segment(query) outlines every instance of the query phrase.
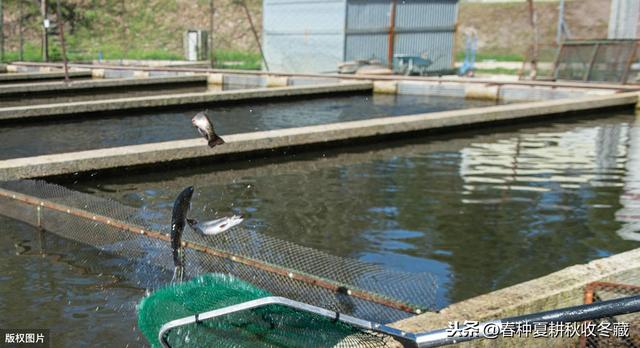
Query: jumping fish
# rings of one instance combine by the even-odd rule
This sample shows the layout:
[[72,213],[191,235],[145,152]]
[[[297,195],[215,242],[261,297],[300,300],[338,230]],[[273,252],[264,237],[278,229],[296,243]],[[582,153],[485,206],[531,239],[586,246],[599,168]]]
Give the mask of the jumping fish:
[[230,217],[225,217],[218,219],[204,222],[200,223],[196,220],[187,218],[187,222],[190,227],[194,231],[203,235],[216,235],[221,233],[239,224],[243,221],[243,216],[234,215]]
[[211,122],[207,116],[205,112],[198,112],[192,119],[192,124],[198,131],[201,135],[207,139],[209,147],[213,148],[214,146],[223,144],[226,142],[215,133],[213,126]]
[[189,186],[182,191],[177,197],[174,203],[171,222],[171,243],[174,265],[175,267],[172,282],[182,282],[184,278],[184,265],[185,257],[181,239],[185,224],[188,212],[191,206],[191,201],[194,190],[194,186]]

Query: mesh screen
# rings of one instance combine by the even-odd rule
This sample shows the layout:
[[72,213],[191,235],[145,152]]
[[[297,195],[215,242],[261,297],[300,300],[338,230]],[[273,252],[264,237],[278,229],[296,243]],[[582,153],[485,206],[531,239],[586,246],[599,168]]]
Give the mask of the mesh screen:
[[626,70],[629,64],[630,56],[635,53],[635,42],[630,44],[613,43],[611,44],[602,44],[598,46],[589,75],[588,80],[598,82],[623,82],[623,78]]
[[583,80],[588,71],[594,48],[593,45],[574,45],[568,46],[564,45],[560,50],[556,68],[556,78],[563,80]]
[[[261,234],[238,226],[218,236],[200,236],[186,228],[183,238],[188,244],[186,250],[186,276],[193,277],[207,273],[224,273],[233,275],[273,294],[373,321],[385,323],[402,319],[434,307],[436,287],[434,275],[426,273],[409,273],[393,272],[378,266],[338,257]],[[66,238],[88,244],[102,251],[125,257],[135,261],[136,267],[130,270],[131,276],[146,287],[156,287],[169,279],[173,268],[168,237],[170,213],[132,208],[107,199],[69,190],[63,187],[40,181],[26,180],[0,183],[0,213],[42,228]],[[147,221],[167,221],[166,225],[151,223]],[[242,257],[250,263],[238,262]],[[157,218],[166,215],[166,220]],[[160,232],[153,236],[154,230]]]
[[[591,322],[602,327],[613,328],[613,323],[623,323],[628,324],[628,334],[623,337],[612,334],[608,336],[604,335],[581,336],[580,343],[581,347],[589,347],[593,348],[602,347],[640,347],[640,312],[595,320]],[[585,291],[585,303],[592,303],[630,296],[635,296],[640,295],[640,286],[613,283],[599,282],[588,284]]]
[[597,82],[603,82],[624,83],[633,78],[632,66],[636,58],[637,40],[600,40],[598,41],[587,41],[581,42],[575,41],[567,42],[561,47],[556,61],[555,74],[556,79],[563,80],[571,80]]

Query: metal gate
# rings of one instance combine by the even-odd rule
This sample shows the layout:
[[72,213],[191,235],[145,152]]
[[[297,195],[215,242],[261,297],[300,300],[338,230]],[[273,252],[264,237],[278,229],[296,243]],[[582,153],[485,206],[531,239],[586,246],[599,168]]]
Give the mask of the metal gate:
[[395,55],[403,55],[422,56],[434,61],[428,70],[437,71],[451,69],[453,62],[454,37],[456,29],[457,11],[457,0],[348,0],[346,18],[345,61],[364,59],[378,59],[384,64],[389,64]]

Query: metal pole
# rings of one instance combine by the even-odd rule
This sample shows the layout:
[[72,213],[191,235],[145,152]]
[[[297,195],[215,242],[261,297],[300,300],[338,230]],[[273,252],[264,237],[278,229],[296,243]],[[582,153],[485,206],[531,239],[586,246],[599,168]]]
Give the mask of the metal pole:
[[18,0],[19,8],[19,60],[22,61],[24,60],[24,46],[23,27],[24,22],[23,13],[23,0]]
[[528,4],[530,24],[533,32],[533,41],[531,57],[531,71],[530,76],[532,80],[535,80],[537,73],[538,51],[538,39],[537,18],[533,4],[533,0],[527,0]]
[[209,21],[209,45],[210,63],[212,68],[214,68],[215,64],[215,59],[213,45],[214,45],[214,41],[213,37],[214,33],[214,17],[215,11],[214,4],[214,0],[210,0],[209,5],[210,16]]
[[60,0],[56,0],[56,18],[58,23],[58,27],[61,44],[64,69],[65,83],[69,83],[68,65],[66,51],[66,47],[64,37],[64,33],[63,20],[61,15],[60,4]]
[[392,0],[391,4],[390,15],[390,23],[388,35],[388,51],[387,55],[388,63],[388,67],[391,68],[393,67],[393,59],[395,30],[395,20],[396,14],[397,0]]
[[122,40],[123,48],[122,46],[124,57],[124,59],[128,59],[129,42],[128,37],[129,39],[129,35],[128,25],[126,19],[126,1],[122,0],[121,3],[121,11],[122,33]]
[[42,60],[46,62],[48,61],[48,37],[47,30],[48,30],[44,25],[44,23],[47,19],[47,0],[41,0],[41,4],[42,26],[42,47],[41,45],[42,53]]
[[3,5],[2,0],[0,0],[0,62],[4,61],[4,30],[3,11]]
[[251,27],[251,29],[255,38],[257,44],[266,70],[269,71],[269,68],[264,54],[260,40],[255,27],[250,13],[246,4],[244,0],[241,0],[240,3],[244,10]]
[[559,46],[561,43],[564,30],[564,0],[560,0],[559,7],[558,18],[557,29],[556,42]]

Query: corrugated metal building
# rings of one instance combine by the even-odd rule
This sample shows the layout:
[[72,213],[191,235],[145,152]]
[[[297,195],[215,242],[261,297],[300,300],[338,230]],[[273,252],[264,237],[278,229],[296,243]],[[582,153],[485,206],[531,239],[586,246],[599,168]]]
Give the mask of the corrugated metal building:
[[337,63],[357,59],[378,59],[387,65],[390,54],[424,55],[435,62],[428,70],[437,71],[453,68],[454,39],[458,8],[458,0],[263,0],[263,45],[265,56],[271,70],[287,72],[324,72],[337,71]]

